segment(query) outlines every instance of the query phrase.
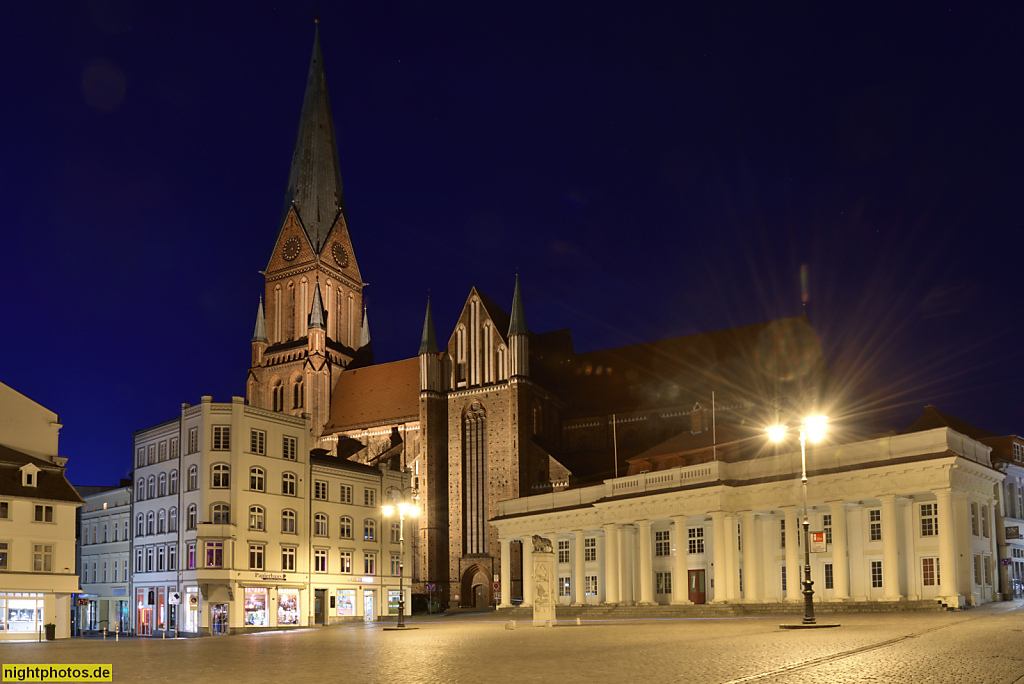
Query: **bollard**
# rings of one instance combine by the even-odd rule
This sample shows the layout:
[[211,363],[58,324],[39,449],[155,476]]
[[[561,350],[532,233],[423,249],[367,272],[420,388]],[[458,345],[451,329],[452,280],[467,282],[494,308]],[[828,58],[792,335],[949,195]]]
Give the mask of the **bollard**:
[[108,628],[104,627],[103,632],[103,640],[105,641],[107,637],[107,629]]
[[119,642],[119,623],[118,623],[115,629],[115,642]]

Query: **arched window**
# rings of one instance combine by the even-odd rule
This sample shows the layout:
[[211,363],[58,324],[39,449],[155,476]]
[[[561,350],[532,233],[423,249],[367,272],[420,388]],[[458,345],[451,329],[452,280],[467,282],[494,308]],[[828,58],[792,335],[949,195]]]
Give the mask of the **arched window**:
[[172,507],[169,511],[168,518],[168,531],[173,533],[178,531],[178,516],[176,507]]
[[375,540],[375,521],[372,519],[365,519],[364,522],[364,540]]
[[145,500],[145,482],[143,478],[138,478],[137,485],[136,500],[139,501]]
[[282,533],[292,534],[296,534],[296,513],[292,510],[284,510],[282,513]]
[[297,489],[296,484],[297,480],[295,474],[287,472],[282,475],[282,494],[290,496],[296,496]]
[[213,524],[221,524],[225,525],[230,524],[230,509],[228,503],[215,503],[212,507],[212,516]]
[[176,469],[171,471],[169,480],[170,484],[170,494],[174,495],[178,493],[178,472]]
[[250,488],[252,491],[263,492],[265,491],[265,471],[259,467],[252,467],[250,470]]
[[149,499],[155,498],[156,494],[156,481],[155,477],[151,475],[148,479],[147,484],[147,495]]
[[288,315],[286,321],[285,341],[289,341],[296,338],[295,332],[296,328],[296,319],[298,315],[296,304],[296,296],[295,285],[293,281],[289,281],[287,285],[288,289],[287,298],[288,298],[287,311]]
[[284,395],[284,388],[283,383],[280,378],[276,378],[273,382],[272,391],[272,410],[278,412],[282,412],[284,403],[283,399]]
[[145,533],[145,519],[143,514],[139,513],[137,516],[137,523],[136,536],[139,537],[143,536]]
[[401,531],[400,522],[392,522],[390,528],[390,541],[393,543],[400,543],[401,539]]
[[163,534],[166,530],[166,512],[164,509],[160,509],[157,516],[157,534]]
[[226,464],[220,463],[212,465],[212,479],[211,486],[214,488],[229,488],[229,479],[230,467]]
[[249,530],[264,531],[265,527],[265,511],[263,507],[254,505],[249,507]]
[[146,518],[146,535],[153,535],[155,532],[155,513],[152,511],[148,511]]
[[197,525],[197,508],[195,504],[190,504],[187,510],[187,514],[186,529],[191,530],[196,529]]
[[281,287],[279,285],[275,287],[274,294],[274,310],[275,314],[274,319],[274,337],[272,342],[279,343],[283,341],[282,334],[281,320],[282,306]]
[[466,411],[463,422],[463,498],[465,510],[464,517],[464,547],[469,554],[480,554],[487,553],[487,474],[486,411],[479,402],[473,402]]
[[165,496],[167,492],[167,479],[165,473],[160,473],[158,480],[158,496]]
[[340,520],[340,537],[343,539],[352,539],[353,533],[353,521],[351,517],[346,516],[342,516]]
[[304,380],[302,376],[297,376],[294,381],[293,394],[293,408],[302,408],[304,405]]
[[326,514],[318,513],[314,517],[314,536],[328,536],[328,519]]
[[340,343],[345,344],[343,311],[344,293],[343,289],[339,287],[336,294],[336,309],[337,313],[336,317],[336,340]]
[[188,490],[191,491],[198,489],[198,469],[196,465],[191,465],[188,470]]
[[298,334],[295,337],[304,337],[307,333],[308,320],[307,318],[311,309],[308,293],[308,279],[303,277],[300,283],[301,287],[299,307],[297,313]]

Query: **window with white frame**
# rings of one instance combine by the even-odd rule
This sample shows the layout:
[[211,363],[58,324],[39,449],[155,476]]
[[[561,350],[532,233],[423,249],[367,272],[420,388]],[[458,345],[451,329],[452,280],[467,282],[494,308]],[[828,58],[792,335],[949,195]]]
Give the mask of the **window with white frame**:
[[558,593],[559,597],[566,597],[571,596],[570,589],[570,577],[558,577]]
[[218,568],[223,567],[223,542],[219,541],[209,541],[205,543],[206,557],[206,562],[205,567],[212,568]]
[[992,577],[992,558],[987,555],[983,557],[983,580],[986,585],[990,585],[993,584]]
[[198,487],[198,469],[196,465],[191,465],[188,470],[188,479],[187,486],[189,491],[195,491]]
[[597,541],[596,537],[586,537],[584,540],[584,561],[597,561]]
[[982,576],[981,577],[982,572],[981,555],[974,555],[974,583],[980,585],[983,583]]
[[136,536],[139,537],[143,536],[145,533],[145,519],[144,514],[140,513],[136,517],[137,522],[136,529]]
[[693,554],[700,554],[704,553],[704,531],[702,527],[690,527],[688,530],[688,553]]
[[328,482],[321,480],[315,480],[314,485],[314,499],[327,501],[328,497]]
[[168,570],[172,571],[176,570],[176,544],[170,544],[167,548],[167,554]]
[[229,488],[230,482],[230,468],[229,464],[220,463],[212,465],[212,473],[211,486],[214,488]]
[[150,475],[147,481],[147,496],[151,499],[156,497],[156,480],[154,476]]
[[981,506],[980,514],[982,533],[982,537],[989,538],[989,506],[985,505]]
[[161,546],[157,548],[157,560],[156,571],[163,572],[165,568],[165,564],[166,552],[165,547]]
[[264,545],[249,543],[249,570],[264,570]]
[[352,573],[352,551],[348,550],[340,550],[340,567],[339,572],[343,574]]
[[340,519],[340,538],[345,539],[352,539],[353,535],[353,522],[351,517],[347,516],[342,516]]
[[314,536],[319,536],[324,537],[328,536],[328,522],[327,515],[323,513],[316,513],[314,516]]
[[399,554],[390,554],[391,568],[391,576],[399,576],[401,573],[401,562]]
[[264,531],[265,527],[265,510],[262,506],[254,505],[249,507],[249,529],[255,531]]
[[197,568],[196,542],[189,542],[187,545],[187,565],[186,569],[192,570]]
[[160,509],[157,516],[157,534],[163,534],[166,529],[166,512],[164,509]]
[[282,533],[291,534],[296,534],[296,525],[297,515],[295,511],[286,509],[287,510],[282,511]]
[[140,573],[144,571],[144,552],[142,548],[136,548],[136,556],[135,571]]
[[143,478],[139,478],[137,482],[136,500],[141,501],[145,500],[145,482]]
[[971,523],[971,528],[973,536],[979,536],[978,506],[977,502],[972,502],[970,505]]
[[282,475],[282,494],[289,496],[296,496],[297,488],[297,479],[295,474],[287,472]]
[[196,453],[198,450],[198,427],[191,427],[188,432],[188,453]]
[[871,584],[872,588],[880,588],[883,586],[882,561],[871,561],[870,566]]
[[230,426],[213,426],[213,441],[212,450],[230,450]]
[[151,535],[155,534],[155,511],[149,511],[146,516],[146,534]]
[[585,577],[586,583],[586,594],[589,595],[596,596],[598,592],[598,575],[588,575]]
[[373,553],[364,553],[364,575],[374,575],[376,570],[375,559],[376,561],[376,555]]
[[390,539],[391,543],[400,543],[401,537],[401,529],[400,522],[392,522],[390,526]]
[[655,594],[671,594],[672,590],[671,577],[671,572],[655,572],[656,585]]
[[41,522],[50,523],[54,522],[54,510],[52,505],[36,504],[34,507],[34,518],[35,522]]
[[157,494],[162,497],[167,494],[166,479],[166,473],[160,473],[158,480],[158,490]]
[[178,492],[178,473],[177,469],[171,471],[169,481],[170,484],[169,489],[169,493],[172,495],[176,495]]
[[365,519],[364,522],[364,540],[375,540],[375,521],[372,519]]
[[353,487],[350,485],[342,484],[340,487],[340,502],[344,504],[351,504],[353,501]]
[[830,563],[825,563],[824,566],[824,577],[825,589],[834,589],[833,565]]
[[158,461],[162,462],[167,460],[167,442],[162,440],[159,444],[159,454]]
[[263,492],[265,491],[265,470],[259,467],[252,467],[250,470],[250,491]]
[[671,556],[670,530],[655,531],[655,556],[660,557]]
[[295,571],[296,567],[296,548],[294,547],[287,546],[282,548],[282,571]]
[[881,518],[881,513],[880,509],[871,509],[868,511],[869,515],[869,541],[879,541],[882,539]]
[[266,451],[266,432],[263,430],[251,429],[250,434],[250,452],[259,455],[265,455]]
[[922,582],[923,586],[938,586],[940,583],[940,571],[939,558],[935,557],[926,557],[921,559],[922,577]]
[[220,502],[212,504],[212,520],[213,524],[220,524],[225,525],[230,524],[230,509],[227,503]]
[[376,505],[376,491],[368,488],[364,490],[364,506],[372,507]]
[[929,503],[922,503],[920,506],[921,536],[937,536],[938,527],[937,508],[937,503],[933,502]]
[[[176,507],[172,507],[169,512],[168,517],[168,532],[178,532],[178,510]],[[115,527],[115,538],[116,536],[116,525]]]
[[146,572],[153,572],[155,565],[155,549],[151,546],[147,546],[145,550],[146,552]]
[[822,514],[822,522],[823,530],[825,534],[825,538],[826,544],[832,544],[832,514]]
[[283,458],[287,460],[297,460],[297,438],[290,436],[283,436]]
[[196,529],[197,523],[197,506],[194,504],[189,504],[187,511],[187,524],[186,529],[191,530]]
[[787,591],[787,576],[786,567],[784,564],[781,568],[781,589],[783,592]]

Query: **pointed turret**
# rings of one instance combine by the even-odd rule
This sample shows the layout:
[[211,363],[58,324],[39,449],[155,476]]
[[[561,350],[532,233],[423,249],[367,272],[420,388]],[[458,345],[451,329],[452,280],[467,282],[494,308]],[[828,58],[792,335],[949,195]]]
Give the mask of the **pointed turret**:
[[426,312],[420,346],[418,354],[430,353],[437,354],[438,348],[431,308],[430,300],[428,296]]
[[419,351],[420,390],[437,392],[441,391],[440,369],[440,360],[429,296],[428,298],[426,312]]
[[518,274],[516,278],[508,336],[508,341],[511,353],[510,362],[510,378],[529,376],[528,349],[528,330],[526,326],[518,279]]
[[251,341],[254,342],[268,342],[265,323],[263,300],[261,295],[259,302],[255,325],[254,335]]
[[363,308],[363,314],[359,345],[359,349],[370,346],[371,340],[368,325],[367,310],[365,306]]
[[319,282],[318,278],[315,285],[311,310],[308,320],[308,327],[311,328],[325,329],[326,312],[323,304]]
[[333,119],[331,112],[317,27],[297,138],[291,166],[282,223],[293,206],[315,252],[319,253],[339,213],[344,213],[344,199]]

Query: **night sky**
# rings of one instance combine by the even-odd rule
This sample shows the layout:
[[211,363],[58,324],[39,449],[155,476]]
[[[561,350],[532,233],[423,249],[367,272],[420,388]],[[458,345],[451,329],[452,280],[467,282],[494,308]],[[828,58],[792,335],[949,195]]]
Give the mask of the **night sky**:
[[[1021,7],[1000,13],[972,3],[893,3],[882,11],[829,3],[792,9],[773,3],[554,3],[321,3],[318,13],[354,250],[365,281],[371,335],[378,363],[416,355],[429,289],[440,339],[447,339],[472,285],[508,310],[518,270],[528,326],[537,332],[569,327],[578,352],[800,315],[802,264],[808,267],[806,312],[851,404],[832,409],[837,418],[868,417],[881,429],[904,429],[928,403],[995,433],[1024,433],[1022,257]],[[314,36],[313,3],[133,3],[127,1],[8,4],[0,25],[0,177],[3,303],[0,380],[60,415],[60,447],[74,484],[113,484],[131,468],[132,432],[177,416],[181,403],[243,395],[255,314],[283,203]]]

